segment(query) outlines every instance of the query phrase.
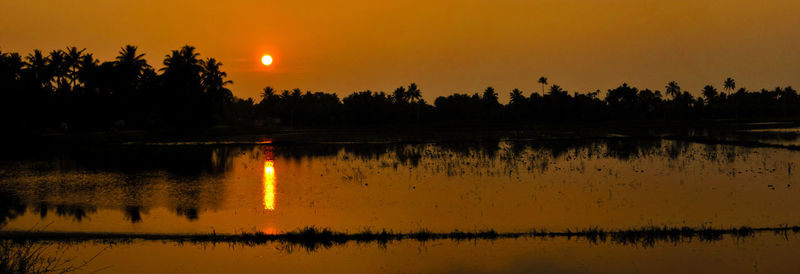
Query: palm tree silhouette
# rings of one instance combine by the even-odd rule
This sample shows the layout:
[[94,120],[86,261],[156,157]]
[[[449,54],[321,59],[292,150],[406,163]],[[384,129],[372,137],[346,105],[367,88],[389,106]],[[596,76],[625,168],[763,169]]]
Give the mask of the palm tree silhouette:
[[408,87],[408,90],[406,91],[406,95],[409,101],[412,102],[419,102],[421,98],[421,92],[417,85],[415,83],[411,83]]
[[406,95],[410,102],[415,103],[416,103],[415,111],[416,113],[416,120],[420,120],[421,105],[420,103],[422,98],[421,96],[421,92],[417,85],[415,83],[411,83],[408,87],[408,90],[406,91]]
[[83,83],[84,91],[87,92],[98,92],[98,81],[100,80],[98,76],[99,62],[93,58],[93,55],[89,53],[83,55],[79,62],[79,68],[77,77],[80,82]]
[[119,50],[119,54],[116,58],[116,65],[128,76],[133,77],[137,77],[142,74],[144,70],[150,67],[144,58],[145,54],[137,54],[138,47],[131,45],[127,45]]
[[554,96],[568,96],[568,93],[562,89],[559,85],[553,84],[550,88],[549,94],[547,95]]
[[498,98],[498,96],[493,87],[489,86],[484,91],[482,97],[482,99],[488,102],[495,103],[493,102],[497,102]]
[[15,83],[21,78],[22,70],[24,63],[21,57],[18,53],[6,53],[0,52],[0,89],[10,89],[15,87]]
[[703,90],[703,95],[706,99],[706,102],[707,104],[711,102],[717,97],[718,93],[716,89],[711,85],[706,85]]
[[408,101],[407,97],[408,97],[405,87],[401,86],[400,86],[393,92],[392,97],[396,104],[397,103],[407,103]]
[[666,86],[666,94],[672,96],[674,101],[681,93],[681,89],[677,82],[673,81],[670,81]]
[[201,83],[205,92],[209,94],[217,102],[229,102],[233,99],[233,95],[231,91],[225,87],[225,85],[234,83],[230,80],[225,80],[227,73],[220,70],[221,62],[217,62],[215,58],[209,58],[200,62],[203,69],[201,77]]
[[735,80],[730,77],[728,77],[724,82],[724,89],[727,91],[731,91],[735,89],[736,87]]
[[47,56],[46,58],[41,51],[37,49],[32,53],[26,56],[25,70],[30,76],[36,86],[37,89],[51,89],[51,81],[50,83],[51,74],[48,67],[49,60]]
[[81,60],[83,53],[86,49],[85,48],[80,50],[73,46],[74,47],[68,47],[65,53],[65,61],[67,68],[67,76],[69,80],[70,86],[73,91],[76,87],[76,84],[78,80],[78,75],[79,73]]
[[271,86],[267,86],[262,90],[261,97],[265,100],[273,98],[275,95],[275,91]]
[[203,69],[198,58],[199,54],[195,52],[195,47],[187,45],[178,50],[173,50],[171,54],[167,54],[163,62],[164,67],[159,70],[163,71],[163,75],[168,85],[179,87],[183,92],[202,91],[201,88],[200,74]]
[[548,83],[548,78],[543,76],[538,79],[538,83],[542,84],[542,95],[544,95],[545,89],[545,87]]
[[218,91],[223,90],[225,85],[229,84],[233,84],[233,81],[224,79],[227,75],[227,73],[220,70],[220,68],[223,64],[219,62],[214,58],[209,58],[201,62],[203,69],[201,80],[204,88]]
[[514,88],[510,94],[510,104],[513,105],[518,105],[524,102],[526,99],[522,92],[523,91],[518,90],[520,89]]
[[65,60],[65,53],[60,50],[52,50],[49,55],[49,62],[47,65],[52,77],[56,77],[52,80],[55,80],[55,87],[60,91],[66,87],[65,82],[67,72]]

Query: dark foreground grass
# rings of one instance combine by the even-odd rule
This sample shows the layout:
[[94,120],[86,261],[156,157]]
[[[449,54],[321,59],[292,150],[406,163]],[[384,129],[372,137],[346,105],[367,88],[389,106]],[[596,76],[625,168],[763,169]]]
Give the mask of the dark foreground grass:
[[595,244],[608,242],[617,244],[651,246],[659,242],[677,243],[697,240],[708,242],[722,240],[724,236],[739,238],[751,237],[758,233],[769,232],[786,235],[800,232],[800,226],[780,226],[778,227],[744,227],[723,229],[707,227],[696,228],[686,227],[675,228],[665,227],[645,227],[632,229],[608,231],[596,228],[572,231],[551,232],[542,230],[519,232],[499,233],[493,230],[469,232],[459,231],[440,233],[423,230],[410,233],[397,233],[384,230],[379,232],[371,231],[364,231],[356,233],[337,232],[332,230],[309,227],[295,231],[277,234],[266,234],[262,232],[234,234],[153,234],[119,233],[61,232],[27,231],[0,231],[0,240],[19,242],[74,242],[97,241],[113,243],[137,240],[173,242],[178,243],[226,243],[250,245],[256,245],[274,242],[301,246],[310,251],[321,247],[325,248],[350,242],[387,244],[391,242],[403,240],[414,240],[422,242],[437,240],[484,240],[530,238],[558,238],[556,237],[583,239]]

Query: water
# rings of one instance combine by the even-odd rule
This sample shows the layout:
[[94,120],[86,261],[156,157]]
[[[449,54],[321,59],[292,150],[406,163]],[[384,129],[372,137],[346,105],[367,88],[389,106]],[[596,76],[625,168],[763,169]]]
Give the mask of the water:
[[[800,224],[797,168],[800,152],[782,148],[762,148],[704,144],[655,138],[607,138],[576,141],[529,141],[509,140],[470,142],[399,143],[319,143],[298,145],[261,143],[173,143],[94,146],[43,147],[4,157],[0,169],[0,222],[5,231],[31,231],[146,233],[176,234],[261,232],[269,234],[284,233],[311,226],[345,232],[388,230],[403,233],[423,230],[437,232],[494,230],[500,233],[538,230],[559,231],[592,228],[619,230],[651,226],[732,228],[737,227],[771,227]],[[405,240],[384,245],[351,243],[310,251],[277,242],[259,246],[187,245],[142,241],[113,245],[92,264],[112,264],[119,273],[126,257],[151,258],[160,269],[182,269],[168,261],[186,262],[197,255],[214,259],[190,265],[206,272],[215,269],[207,264],[241,264],[241,271],[261,271],[265,260],[280,273],[297,267],[310,272],[309,261],[329,262],[334,270],[346,271],[348,258],[359,258],[356,271],[427,272],[495,271],[620,272],[682,270],[668,261],[698,260],[695,270],[725,266],[734,273],[768,269],[797,271],[797,264],[784,254],[797,254],[797,238],[792,232],[782,237],[763,232],[745,240],[731,236],[715,242],[692,241],[657,244],[648,248],[610,243],[592,244],[580,239],[532,238],[454,242],[450,240],[423,242]],[[90,254],[104,245],[96,243],[77,243],[70,247],[77,254]],[[150,254],[176,254],[171,258],[155,258]]]
[[725,239],[713,242],[664,243],[645,248],[634,246],[602,243],[597,244],[575,239],[559,238],[462,241],[445,240],[428,242],[402,241],[387,245],[350,243],[308,252],[292,246],[272,243],[252,246],[236,245],[202,245],[136,241],[131,243],[113,245],[93,243],[76,244],[62,249],[53,248],[48,251],[64,252],[64,257],[82,261],[100,253],[83,271],[101,270],[113,273],[171,273],[178,272],[201,273],[383,273],[578,273],[692,273],[701,272],[724,273],[797,273],[800,269],[796,257],[800,249],[800,239],[795,234],[790,236],[763,234],[752,238],[740,239]]

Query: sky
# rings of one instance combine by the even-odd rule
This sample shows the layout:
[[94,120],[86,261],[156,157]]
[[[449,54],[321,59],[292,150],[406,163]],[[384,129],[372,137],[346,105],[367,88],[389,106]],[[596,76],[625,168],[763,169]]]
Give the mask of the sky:
[[[475,93],[492,85],[505,101],[511,88],[519,88],[527,94],[542,91],[537,81],[541,75],[571,92],[605,91],[624,82],[638,87],[662,90],[668,81],[677,81],[683,89],[698,95],[705,84],[720,86],[726,77],[736,78],[737,86],[757,89],[800,84],[800,0],[483,0],[331,1],[266,1],[244,0],[212,1],[190,0],[71,0],[1,0],[0,5],[0,51],[27,54],[35,49],[50,50],[75,46],[86,49],[102,61],[111,61],[123,45],[137,45],[152,66],[160,67],[166,54],[187,44],[195,46],[203,58],[213,57],[225,64],[221,67],[235,83],[229,87],[237,97],[256,97],[265,86],[283,89],[335,92],[341,96],[360,90],[387,91],[414,82],[419,85],[426,100],[432,102],[436,97],[453,93]],[[273,55],[274,63],[269,68],[260,64],[263,54]]]

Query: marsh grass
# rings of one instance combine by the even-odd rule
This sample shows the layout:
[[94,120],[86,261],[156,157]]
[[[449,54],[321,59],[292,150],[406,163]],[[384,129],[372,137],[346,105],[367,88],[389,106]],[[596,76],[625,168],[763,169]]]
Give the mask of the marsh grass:
[[233,234],[159,234],[115,233],[1,231],[0,238],[4,242],[16,242],[31,243],[40,241],[73,243],[90,241],[106,243],[123,243],[137,240],[205,244],[229,243],[234,244],[257,245],[275,242],[292,246],[298,246],[310,251],[353,242],[358,243],[376,243],[384,246],[389,243],[404,240],[412,240],[423,242],[441,240],[451,240],[455,241],[530,238],[554,238],[581,239],[593,244],[606,243],[651,247],[660,242],[671,243],[690,242],[696,240],[703,242],[712,242],[722,240],[725,236],[740,239],[752,237],[759,233],[770,232],[788,237],[788,233],[800,233],[800,226],[718,228],[706,227],[695,228],[687,227],[646,227],[622,230],[603,230],[599,228],[593,228],[555,232],[540,230],[533,230],[526,232],[497,232],[493,230],[469,231],[455,231],[443,233],[424,230],[407,233],[400,233],[384,230],[378,232],[367,230],[355,233],[339,232],[324,228],[320,229],[312,226],[289,232],[277,234],[268,234],[260,232]]
[[72,247],[65,242],[56,242],[19,239],[0,239],[0,273],[69,273],[83,270],[98,256],[106,249],[85,260],[80,260],[75,257],[68,257],[66,251]]

